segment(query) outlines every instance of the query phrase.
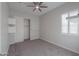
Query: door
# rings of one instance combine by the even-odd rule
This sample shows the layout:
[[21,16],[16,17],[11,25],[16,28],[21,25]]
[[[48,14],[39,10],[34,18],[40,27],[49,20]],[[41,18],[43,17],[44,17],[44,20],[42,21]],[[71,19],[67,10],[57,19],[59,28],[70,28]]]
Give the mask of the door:
[[30,23],[29,19],[24,19],[24,40],[29,39],[30,39]]

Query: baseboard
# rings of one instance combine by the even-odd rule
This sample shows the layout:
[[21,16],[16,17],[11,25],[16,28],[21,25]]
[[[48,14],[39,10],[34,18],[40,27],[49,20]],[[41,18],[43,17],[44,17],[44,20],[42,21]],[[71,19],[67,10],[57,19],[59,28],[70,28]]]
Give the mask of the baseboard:
[[38,40],[39,38],[35,39],[31,39],[34,40]]
[[[43,40],[46,41],[47,42],[55,45],[68,50],[75,53],[79,54],[78,52],[71,49],[63,46],[59,44],[57,44],[53,42],[47,40]],[[40,39],[42,40],[44,39]]]

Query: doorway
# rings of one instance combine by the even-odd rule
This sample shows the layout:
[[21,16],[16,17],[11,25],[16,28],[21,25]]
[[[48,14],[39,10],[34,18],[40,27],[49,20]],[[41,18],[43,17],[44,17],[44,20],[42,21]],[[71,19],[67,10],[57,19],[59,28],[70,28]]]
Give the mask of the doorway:
[[24,42],[26,40],[30,40],[30,19],[25,18],[24,21]]

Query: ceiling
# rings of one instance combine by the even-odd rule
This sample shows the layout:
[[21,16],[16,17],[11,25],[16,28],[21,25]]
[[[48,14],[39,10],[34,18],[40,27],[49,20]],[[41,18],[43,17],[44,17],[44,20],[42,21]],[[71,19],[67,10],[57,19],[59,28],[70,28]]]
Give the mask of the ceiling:
[[49,11],[53,10],[54,8],[59,7],[59,6],[64,4],[64,2],[44,2],[42,5],[48,6],[48,8],[42,8],[42,12],[41,12],[37,10],[34,12],[33,11],[33,7],[27,7],[27,5],[33,5],[33,3],[31,2],[22,2],[24,3],[18,2],[8,2],[9,9],[12,10],[22,12],[31,14],[40,16],[41,15],[42,15],[48,12]]

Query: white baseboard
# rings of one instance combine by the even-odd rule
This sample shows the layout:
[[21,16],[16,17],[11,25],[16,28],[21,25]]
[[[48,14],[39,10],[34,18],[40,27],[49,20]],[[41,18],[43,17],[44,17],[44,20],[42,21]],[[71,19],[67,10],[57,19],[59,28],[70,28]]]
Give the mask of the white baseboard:
[[50,43],[60,47],[66,49],[75,53],[79,54],[79,52],[71,49],[59,44],[57,44],[53,42],[47,40],[41,39],[42,40],[43,40]]

